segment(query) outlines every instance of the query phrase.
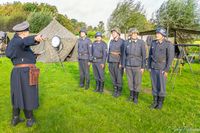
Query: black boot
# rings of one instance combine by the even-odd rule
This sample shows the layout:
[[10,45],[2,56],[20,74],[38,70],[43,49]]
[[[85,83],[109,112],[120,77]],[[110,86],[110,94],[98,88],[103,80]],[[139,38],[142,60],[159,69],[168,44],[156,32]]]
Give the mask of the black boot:
[[116,97],[117,97],[118,90],[117,86],[114,86],[114,91],[113,96]]
[[132,101],[133,99],[134,91],[131,90],[130,93],[130,97],[129,95],[128,101]]
[[20,109],[14,109],[13,107],[13,117],[11,121],[11,125],[14,126],[15,126],[21,122],[25,122],[23,121],[25,120],[19,117],[20,113]]
[[162,109],[163,104],[164,100],[164,97],[160,97],[159,95],[158,100],[158,104],[156,108],[157,109]]
[[85,89],[88,90],[90,85],[90,81],[86,81]]
[[28,127],[32,127],[35,123],[35,121],[33,115],[33,111],[31,110],[24,110],[24,113],[27,120],[26,123],[27,128]]
[[85,80],[84,79],[80,79],[80,88],[83,88],[85,83]]
[[96,81],[96,87],[94,91],[95,92],[99,92],[100,86],[100,82],[98,81]]
[[11,122],[12,127],[13,126],[16,126],[18,124],[25,121],[23,120],[25,119],[23,119],[18,116],[14,116]]
[[103,93],[104,89],[104,82],[100,82],[100,86],[99,91],[101,93]]
[[26,126],[28,127],[32,127],[35,123],[35,122],[34,118],[29,118],[31,119],[27,119]]
[[152,109],[156,108],[158,105],[158,96],[153,96],[153,102],[150,107]]
[[117,92],[116,98],[117,97],[121,96],[122,88],[123,87],[118,87]]
[[134,92],[133,101],[135,104],[138,104],[138,100],[139,92]]
[[84,83],[81,83],[80,86],[80,88],[83,88],[84,87]]

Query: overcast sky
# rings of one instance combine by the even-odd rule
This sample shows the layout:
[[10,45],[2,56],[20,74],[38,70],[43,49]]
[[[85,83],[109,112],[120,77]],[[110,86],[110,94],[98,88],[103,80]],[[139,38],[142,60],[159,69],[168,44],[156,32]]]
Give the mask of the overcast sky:
[[[80,21],[86,22],[87,26],[88,25],[96,26],[97,25],[99,21],[104,21],[105,24],[107,24],[107,20],[111,14],[112,12],[116,7],[118,2],[123,1],[124,0],[0,0],[0,4],[8,2],[18,1],[25,2],[36,2],[41,3],[39,2],[47,3],[53,5],[55,5],[60,13],[65,14],[70,18],[74,18]],[[152,13],[158,9],[163,2],[165,0],[139,0],[137,1],[141,1],[146,11],[146,15],[148,19],[151,18]]]

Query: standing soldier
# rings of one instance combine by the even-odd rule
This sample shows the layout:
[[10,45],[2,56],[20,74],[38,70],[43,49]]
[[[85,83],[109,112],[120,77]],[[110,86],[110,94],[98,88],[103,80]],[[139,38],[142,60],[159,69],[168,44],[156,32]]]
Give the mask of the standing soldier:
[[174,57],[174,49],[173,45],[169,41],[165,39],[166,35],[166,30],[163,28],[157,28],[156,31],[156,40],[152,41],[150,49],[149,54],[148,66],[151,72],[152,87],[153,101],[151,108],[161,109],[163,104],[164,99],[166,94],[166,82],[167,74],[170,68],[170,66]]
[[133,100],[133,101],[136,105],[138,102],[138,96],[140,91],[142,78],[142,75],[144,71],[145,65],[146,52],[144,40],[138,39],[138,31],[136,28],[132,28],[129,30],[130,36],[130,38],[126,41],[124,49],[123,62],[123,66],[125,66],[128,79],[128,83],[130,91],[130,96],[129,100]]
[[85,89],[88,89],[89,88],[90,80],[89,70],[90,66],[89,58],[91,57],[91,48],[92,44],[90,39],[86,37],[87,35],[87,33],[85,29],[81,29],[80,32],[80,38],[78,40],[78,58],[79,64],[80,80],[80,87],[84,87],[85,84]]
[[30,46],[36,45],[43,40],[42,36],[39,35],[35,36],[30,36],[29,38],[29,24],[26,20],[25,22],[19,24],[13,27],[13,29],[16,33],[13,38],[8,45],[6,51],[6,56],[11,59],[12,63],[13,63],[14,67],[11,74],[11,98],[13,109],[13,117],[11,123],[14,127],[15,126],[19,123],[25,121],[19,117],[20,115],[20,109],[24,110],[25,118],[26,116],[27,121],[26,123],[27,127],[31,127],[35,122],[34,118],[33,117],[33,110],[38,108],[39,104],[38,91],[38,83],[39,69],[37,69],[35,65],[36,61],[36,57],[30,48]]
[[111,30],[111,33],[113,38],[110,43],[109,47],[108,56],[109,70],[111,75],[112,83],[113,81],[114,91],[113,96],[115,97],[119,97],[121,95],[122,89],[122,70],[123,72],[122,65],[122,60],[123,50],[124,40],[120,38],[120,35],[121,33],[119,28],[115,28]]
[[107,54],[107,47],[106,43],[102,41],[102,34],[101,32],[97,32],[95,35],[95,39],[96,39],[94,43],[92,45],[92,50],[93,66],[92,64],[93,68],[94,75],[96,82],[96,90],[95,88],[94,92],[98,92],[102,93],[104,88],[104,77],[105,65]]

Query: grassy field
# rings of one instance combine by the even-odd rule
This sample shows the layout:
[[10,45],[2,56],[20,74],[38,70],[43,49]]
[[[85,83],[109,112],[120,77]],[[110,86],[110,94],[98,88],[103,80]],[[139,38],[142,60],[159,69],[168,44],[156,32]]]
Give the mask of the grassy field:
[[124,87],[122,96],[119,98],[112,98],[112,86],[107,68],[106,70],[106,81],[105,86],[106,90],[104,94],[97,94],[92,91],[95,86],[92,71],[91,72],[91,86],[89,90],[84,90],[78,87],[79,79],[77,63],[64,63],[66,72],[63,71],[59,64],[46,64],[38,63],[37,66],[41,69],[40,84],[40,108],[34,112],[38,124],[30,128],[26,128],[25,123],[21,123],[16,127],[10,127],[11,112],[10,93],[9,81],[12,65],[9,60],[1,57],[0,62],[0,133],[136,133],[140,133],[151,132],[155,133],[170,132],[200,132],[200,88],[197,88],[197,85],[195,81],[200,81],[200,64],[194,64],[192,66],[195,74],[195,78],[191,75],[188,65],[185,65],[182,75],[178,75],[174,90],[172,90],[172,82],[168,81],[167,92],[168,94],[162,110],[161,111],[155,110],[151,110],[147,107],[151,104],[152,99],[151,92],[151,85],[148,71],[143,76],[142,91],[139,97],[139,104],[135,105],[131,102],[127,102],[126,100],[129,95],[126,76],[124,76]]
[[200,40],[198,40],[193,43],[195,44],[200,44]]

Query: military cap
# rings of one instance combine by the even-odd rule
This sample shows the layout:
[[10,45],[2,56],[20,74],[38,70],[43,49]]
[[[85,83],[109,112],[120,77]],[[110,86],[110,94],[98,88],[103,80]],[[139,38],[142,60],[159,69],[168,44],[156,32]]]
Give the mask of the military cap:
[[95,35],[95,39],[97,37],[102,37],[102,33],[101,32],[97,32]]
[[121,34],[121,30],[119,28],[115,27],[116,28],[111,29],[111,33],[114,31],[118,33],[120,35]]
[[16,25],[13,27],[13,31],[17,32],[28,31],[29,31],[29,26],[30,26],[28,22],[26,21],[25,21],[21,23]]
[[135,33],[139,34],[139,30],[138,32],[137,28],[130,28],[129,30],[129,34]]
[[79,33],[84,32],[86,34],[87,34],[87,30],[84,28],[82,28],[79,32]]
[[156,29],[156,33],[160,33],[162,35],[166,37],[167,35],[167,33],[166,29],[165,29],[161,27],[160,27]]

